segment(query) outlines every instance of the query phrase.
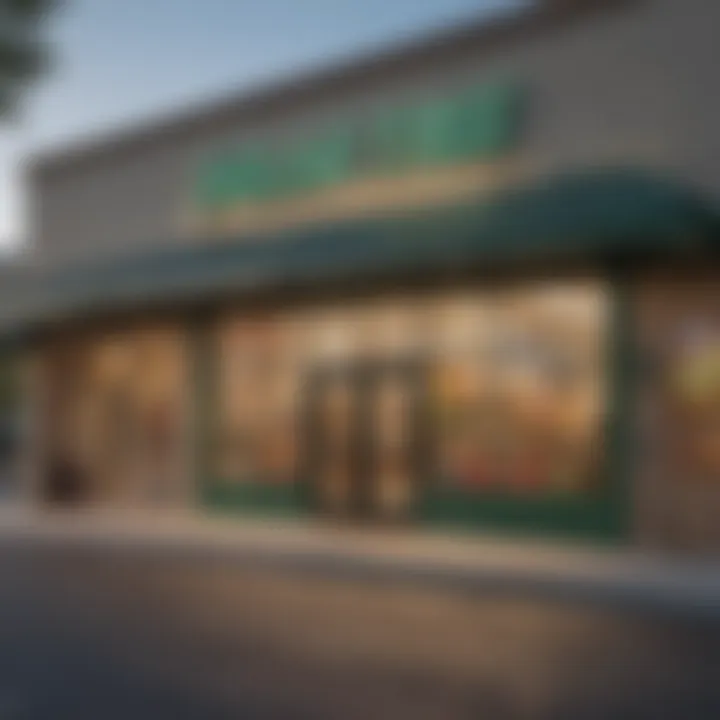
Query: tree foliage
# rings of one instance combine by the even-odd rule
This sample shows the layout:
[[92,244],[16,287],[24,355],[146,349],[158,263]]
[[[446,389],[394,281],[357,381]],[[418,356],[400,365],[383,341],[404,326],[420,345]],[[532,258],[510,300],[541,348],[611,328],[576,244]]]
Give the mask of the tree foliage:
[[46,17],[58,4],[58,0],[0,0],[0,113],[5,114],[17,106],[23,91],[46,70],[49,64],[49,56],[43,33]]

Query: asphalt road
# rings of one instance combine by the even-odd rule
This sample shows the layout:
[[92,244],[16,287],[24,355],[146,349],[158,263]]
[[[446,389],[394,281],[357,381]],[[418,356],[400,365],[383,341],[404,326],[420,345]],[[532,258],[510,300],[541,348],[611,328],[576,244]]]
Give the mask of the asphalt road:
[[291,718],[354,720],[551,718],[564,719],[678,718],[684,720],[720,718],[720,626],[693,619],[577,605],[497,593],[472,594],[363,582],[247,566],[221,558],[148,557],[138,550],[111,551],[5,546],[0,547],[0,720],[147,720]]

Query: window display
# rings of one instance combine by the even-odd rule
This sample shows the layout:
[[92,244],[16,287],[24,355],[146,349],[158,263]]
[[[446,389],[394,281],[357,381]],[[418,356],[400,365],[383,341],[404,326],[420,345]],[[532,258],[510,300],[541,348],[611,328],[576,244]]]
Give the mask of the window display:
[[186,348],[182,331],[174,329],[149,328],[74,341],[54,349],[48,364],[49,424],[47,435],[47,452],[50,459],[50,476],[60,467],[59,474],[67,478],[72,474],[75,499],[103,502],[135,502],[174,503],[186,489],[183,481],[189,430],[186,402],[189,382]]
[[223,483],[265,482],[274,483],[292,483],[296,469],[296,413],[299,376],[297,370],[298,355],[293,344],[293,325],[272,318],[232,321],[219,327],[218,385],[219,421],[217,431],[218,456],[215,472]]
[[[218,327],[217,418],[214,477],[224,483],[288,484],[297,478],[300,437],[299,428],[303,383],[314,370],[358,369],[377,362],[390,368],[419,360],[424,369],[420,381],[430,393],[432,443],[438,448],[439,476],[445,485],[474,492],[575,492],[590,488],[599,476],[606,389],[604,361],[607,302],[605,290],[597,284],[554,285],[499,292],[468,292],[454,297],[436,296],[413,302],[408,299],[304,310],[285,316],[236,317]],[[382,504],[404,506],[407,493],[409,458],[394,452],[395,435],[406,426],[406,397],[390,383],[372,402],[373,434],[380,438],[383,462],[373,471],[389,478]],[[329,485],[338,493],[343,484],[339,479]]]
[[706,312],[687,313],[678,320],[671,347],[666,378],[669,392],[668,403],[674,431],[672,441],[676,448],[677,460],[685,470],[687,477],[720,480],[720,311],[716,313]]
[[467,333],[453,332],[451,341],[439,350],[433,374],[432,389],[439,446],[441,476],[445,483],[463,490],[518,493],[586,490],[598,476],[605,394],[603,359],[606,304],[600,287],[509,291],[477,297],[475,316],[466,299],[456,313],[448,309],[443,331],[453,330],[451,319],[460,320]]

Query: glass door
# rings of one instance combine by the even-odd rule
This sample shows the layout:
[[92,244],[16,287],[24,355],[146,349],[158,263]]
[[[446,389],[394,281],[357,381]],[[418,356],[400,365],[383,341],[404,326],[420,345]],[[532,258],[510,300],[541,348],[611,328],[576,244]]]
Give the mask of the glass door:
[[324,515],[337,517],[356,514],[357,508],[355,489],[357,484],[359,449],[359,398],[356,375],[350,367],[319,368],[309,375],[306,388],[305,409],[302,418],[305,450],[304,473],[307,480],[310,503],[314,511]]
[[419,367],[408,364],[394,363],[379,363],[368,372],[368,386],[365,396],[368,411],[367,426],[369,437],[367,458],[368,462],[364,482],[368,498],[368,512],[378,520],[396,522],[410,519],[416,504],[419,479],[421,474],[423,446],[422,437],[423,413],[422,409],[423,377]]
[[342,367],[320,370],[313,374],[307,385],[306,408],[303,418],[306,441],[306,471],[312,507],[321,514],[389,521],[403,521],[410,518],[416,502],[423,447],[422,418],[423,376],[419,367],[397,363],[352,363]]

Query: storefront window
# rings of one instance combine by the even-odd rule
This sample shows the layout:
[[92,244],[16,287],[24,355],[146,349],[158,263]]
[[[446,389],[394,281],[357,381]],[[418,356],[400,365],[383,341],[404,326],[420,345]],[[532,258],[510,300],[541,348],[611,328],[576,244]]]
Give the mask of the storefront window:
[[471,492],[582,492],[598,481],[606,393],[604,359],[607,303],[604,290],[595,284],[563,288],[543,287],[493,293],[469,292],[461,296],[375,302],[324,309],[308,309],[287,316],[239,317],[223,322],[218,329],[217,414],[214,477],[224,484],[290,484],[297,477],[302,438],[299,425],[304,383],[314,370],[342,369],[349,371],[370,358],[380,368],[418,358],[431,397],[433,444],[438,448],[442,481],[448,486]]
[[48,368],[49,414],[47,441],[49,496],[64,501],[135,502],[170,503],[182,497],[184,475],[187,463],[186,400],[188,385],[185,345],[181,331],[150,328],[67,343],[51,352]]
[[228,321],[219,328],[218,419],[215,470],[219,480],[224,484],[251,483],[287,484],[293,481],[297,465],[296,417],[299,388],[298,362],[300,358],[295,340],[294,324],[274,318]]
[[603,364],[606,303],[601,288],[583,287],[564,289],[541,289],[491,294],[445,306],[438,332],[441,339],[434,364],[432,395],[438,438],[441,476],[445,484],[468,492],[524,493],[582,491],[597,483],[605,399],[605,374]]
[[671,440],[679,466],[683,468],[686,478],[720,481],[720,311],[715,313],[696,310],[682,313],[676,323],[677,327],[672,340],[667,366],[666,382],[667,406],[670,422],[674,429]]

